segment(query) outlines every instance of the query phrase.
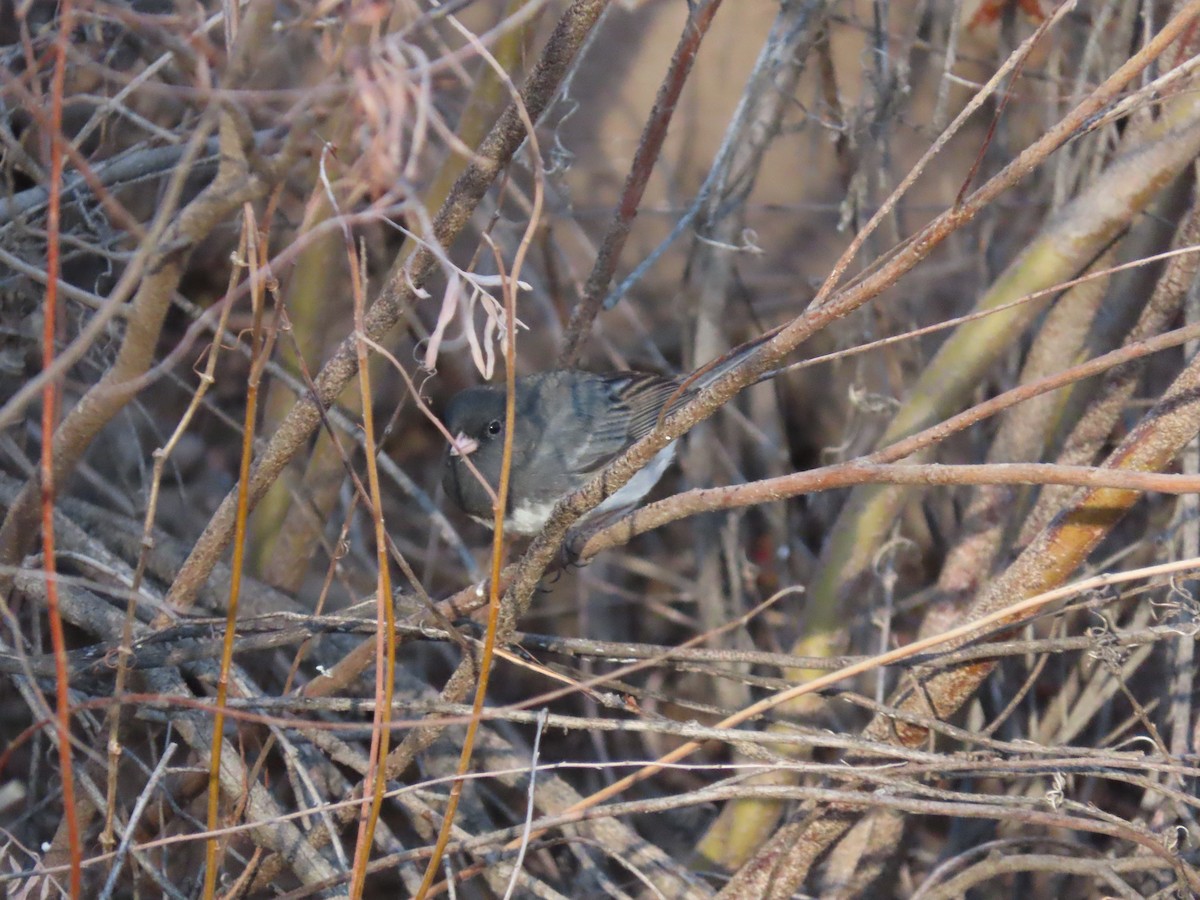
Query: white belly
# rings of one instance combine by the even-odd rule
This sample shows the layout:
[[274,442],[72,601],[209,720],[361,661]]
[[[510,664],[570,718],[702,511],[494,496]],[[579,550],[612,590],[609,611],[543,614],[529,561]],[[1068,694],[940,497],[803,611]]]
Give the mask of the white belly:
[[597,506],[589,515],[598,515],[630,509],[636,506],[641,500],[657,483],[673,461],[677,446],[673,441],[661,450],[620,489]]

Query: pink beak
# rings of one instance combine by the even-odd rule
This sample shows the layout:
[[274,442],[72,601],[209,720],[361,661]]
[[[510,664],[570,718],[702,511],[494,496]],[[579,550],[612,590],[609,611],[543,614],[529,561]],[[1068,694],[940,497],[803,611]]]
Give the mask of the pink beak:
[[450,446],[450,452],[451,456],[456,456],[465,457],[475,452],[479,447],[479,443],[476,439],[469,437],[464,433],[459,432],[452,440]]

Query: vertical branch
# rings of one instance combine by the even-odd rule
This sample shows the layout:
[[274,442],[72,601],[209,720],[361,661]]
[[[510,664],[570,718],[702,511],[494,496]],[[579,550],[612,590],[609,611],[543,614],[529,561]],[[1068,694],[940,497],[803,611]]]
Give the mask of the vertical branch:
[[[189,427],[210,388],[215,382],[215,373],[222,346],[221,336],[225,333],[238,280],[239,267],[235,264],[231,268],[219,319],[203,373],[188,405],[169,439],[152,454],[154,460],[149,493],[143,524],[141,547],[129,592],[120,645],[117,652],[117,665],[112,696],[113,702],[108,712],[109,720],[107,795],[105,826],[100,838],[102,846],[109,852],[115,844],[114,823],[120,758],[122,754],[120,739],[120,719],[133,644],[136,612],[150,554],[155,545],[154,530],[165,466]],[[248,256],[248,237],[243,228],[236,259],[243,260]]]
[[[40,478],[41,524],[48,621],[55,667],[57,739],[63,791],[63,813],[67,828],[70,857],[70,897],[81,897],[82,851],[75,803],[74,776],[70,740],[69,678],[64,635],[60,612],[56,572],[54,520],[55,494],[53,441],[60,402],[59,379],[50,378],[43,387],[40,460]],[[71,0],[61,0],[59,25],[54,47],[55,62],[51,87],[51,160],[47,236],[47,281],[43,319],[42,370],[49,370],[54,365],[57,324],[58,275],[60,266],[61,208],[61,186],[63,170],[63,151],[62,116],[67,44],[72,29],[73,11]]]
[[[541,153],[533,120],[516,87],[501,65],[476,36],[451,17],[451,21],[487,62],[495,74],[507,88],[527,133],[531,167],[534,177],[534,197],[530,218],[515,255],[511,273],[506,276],[502,257],[493,243],[505,303],[504,344],[506,390],[505,425],[500,475],[494,508],[492,560],[486,633],[481,654],[471,717],[460,754],[456,778],[452,784],[446,810],[436,843],[417,893],[417,900],[424,900],[431,888],[452,831],[454,817],[469,767],[486,697],[493,657],[501,630],[501,576],[504,559],[504,525],[509,495],[515,426],[516,330],[516,297],[520,273],[541,217],[544,198],[544,177],[541,164]],[[503,639],[507,640],[512,624],[505,623]]]
[[[1170,754],[1180,759],[1195,746],[1195,736],[1192,729],[1194,692],[1196,672],[1195,639],[1184,627],[1173,647],[1174,677],[1171,692],[1172,703],[1169,714],[1171,721]],[[1179,543],[1181,557],[1200,557],[1200,498],[1195,494],[1187,494],[1180,497],[1176,515],[1181,523]],[[1200,277],[1194,275],[1184,298],[1184,314],[1187,324],[1192,325],[1200,321]],[[1181,467],[1184,474],[1192,475],[1200,474],[1200,437],[1192,437],[1181,454]],[[1181,588],[1185,597],[1194,598],[1200,582],[1190,578]],[[1191,341],[1185,347],[1185,357],[1194,359],[1200,351],[1200,341]]]
[[395,627],[388,551],[388,538],[383,516],[382,495],[379,479],[369,360],[365,326],[365,290],[362,266],[356,265],[353,245],[347,232],[347,249],[352,277],[355,331],[358,360],[358,376],[361,394],[365,457],[370,495],[370,509],[374,525],[377,567],[375,656],[376,660],[375,705],[372,726],[372,737],[364,788],[350,889],[351,900],[360,900],[364,889],[370,853],[386,787],[386,768],[384,764],[389,748],[391,711],[395,677]]
[[[208,831],[215,832],[218,827],[220,790],[220,774],[226,704],[246,548],[246,523],[249,511],[248,499],[243,489],[240,493],[225,632],[217,684],[211,748],[207,821]],[[240,484],[244,485],[251,464],[261,376],[271,353],[275,328],[263,331],[264,303],[264,287],[259,265],[259,243],[252,210],[248,204],[244,207],[243,228],[248,248],[247,264],[250,276],[253,324],[251,334],[252,362],[247,382],[247,394],[240,465]],[[214,896],[219,862],[219,838],[214,834],[207,839],[204,897],[208,900]]]

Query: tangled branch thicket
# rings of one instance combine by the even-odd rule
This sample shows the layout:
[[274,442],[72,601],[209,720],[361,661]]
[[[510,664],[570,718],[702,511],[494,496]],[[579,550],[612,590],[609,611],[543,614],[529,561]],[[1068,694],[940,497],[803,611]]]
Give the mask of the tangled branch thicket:
[[[1200,540],[1200,193],[1200,0],[910,0],[389,2],[28,0],[0,7],[0,729],[0,878],[9,896],[692,897],[1183,897],[1200,895],[1195,641]],[[447,504],[439,486],[448,447],[436,413],[465,385],[559,366],[689,372],[750,341],[754,349],[556,510],[541,536],[492,551],[491,535]],[[571,525],[684,431],[680,463],[639,511],[586,534]]]

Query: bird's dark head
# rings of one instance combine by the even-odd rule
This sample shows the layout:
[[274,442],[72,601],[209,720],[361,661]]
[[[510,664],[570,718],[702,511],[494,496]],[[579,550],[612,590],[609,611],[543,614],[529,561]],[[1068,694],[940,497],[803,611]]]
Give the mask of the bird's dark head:
[[486,458],[499,449],[488,452],[491,447],[502,448],[505,419],[505,397],[503,392],[489,386],[467,388],[455,395],[446,409],[445,423],[453,438],[450,450],[451,458],[481,454]]
[[444,422],[452,437],[443,484],[447,493],[465,512],[477,519],[491,519],[493,507],[492,497],[466,463],[467,459],[495,489],[502,462],[505,418],[505,393],[489,386],[467,388],[455,395],[446,408]]

